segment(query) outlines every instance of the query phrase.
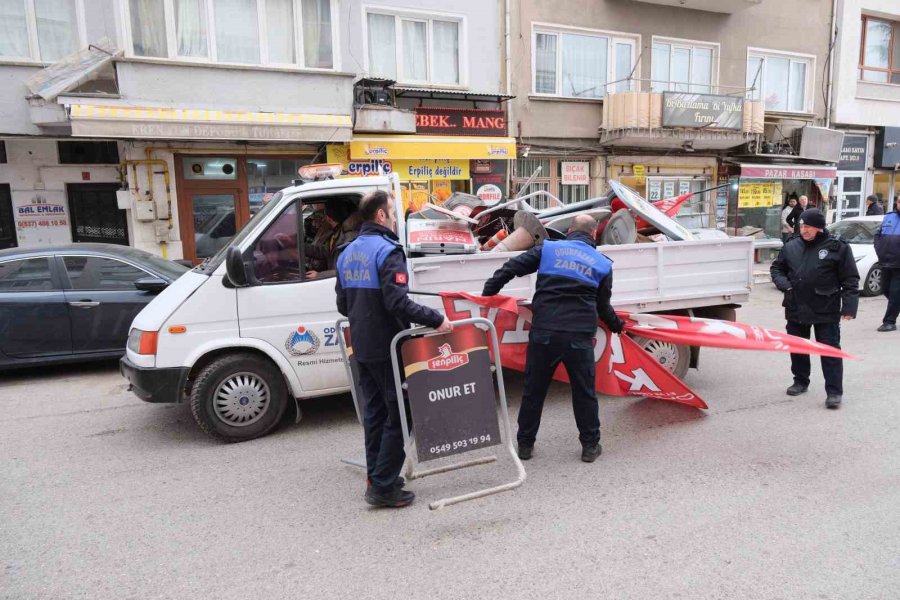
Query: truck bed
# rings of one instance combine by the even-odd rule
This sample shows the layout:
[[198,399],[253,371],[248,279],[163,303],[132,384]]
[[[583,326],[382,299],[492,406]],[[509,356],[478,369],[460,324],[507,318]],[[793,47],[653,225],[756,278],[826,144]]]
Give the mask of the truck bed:
[[[613,305],[618,309],[634,312],[664,312],[672,310],[746,302],[752,289],[753,240],[749,238],[726,239],[602,246],[598,248],[614,261]],[[480,294],[484,281],[507,260],[519,252],[488,252],[471,255],[452,255],[410,258],[411,290],[427,292],[456,291]],[[503,294],[529,298],[533,295],[535,275],[511,281],[503,290]],[[428,296],[416,296],[416,301],[440,309],[440,299]]]

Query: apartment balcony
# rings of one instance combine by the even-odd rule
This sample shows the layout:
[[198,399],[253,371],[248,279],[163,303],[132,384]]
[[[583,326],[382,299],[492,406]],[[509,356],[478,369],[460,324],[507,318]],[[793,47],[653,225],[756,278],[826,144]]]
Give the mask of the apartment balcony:
[[677,7],[688,9],[714,12],[730,14],[736,13],[747,8],[762,4],[763,0],[635,0],[636,2]]
[[663,92],[650,92],[622,91],[608,94],[603,104],[603,121],[600,131],[600,146],[693,151],[729,149],[758,138],[764,130],[764,103],[746,100],[742,96]]

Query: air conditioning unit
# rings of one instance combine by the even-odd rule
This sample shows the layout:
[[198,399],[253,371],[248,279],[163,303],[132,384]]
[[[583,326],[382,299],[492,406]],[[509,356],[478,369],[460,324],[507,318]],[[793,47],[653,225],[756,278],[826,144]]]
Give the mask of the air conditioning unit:
[[835,163],[839,162],[843,141],[843,132],[827,128],[809,126],[805,126],[794,131],[791,137],[791,144],[799,157],[812,160]]
[[396,83],[392,80],[369,78],[362,78],[354,84],[354,96],[356,106],[376,105],[383,106],[396,106],[395,93],[392,86]]

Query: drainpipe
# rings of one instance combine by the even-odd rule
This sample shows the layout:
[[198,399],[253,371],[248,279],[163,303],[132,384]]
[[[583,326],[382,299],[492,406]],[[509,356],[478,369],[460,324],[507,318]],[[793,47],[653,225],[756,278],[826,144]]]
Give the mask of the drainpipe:
[[829,65],[827,74],[826,91],[826,113],[825,128],[830,127],[833,102],[833,78],[836,49],[837,29],[837,16],[838,0],[833,0],[831,15],[831,29],[829,55]]
[[[504,34],[505,54],[505,60],[506,96],[512,96],[511,91],[512,75],[511,70],[512,66],[511,49],[511,0],[505,0],[505,30]],[[513,118],[513,108],[512,99],[506,100],[507,108],[507,125],[509,129],[511,123],[515,122]],[[508,193],[511,189],[512,170],[511,165],[507,165],[506,183]],[[519,129],[516,132],[517,136],[521,133]]]

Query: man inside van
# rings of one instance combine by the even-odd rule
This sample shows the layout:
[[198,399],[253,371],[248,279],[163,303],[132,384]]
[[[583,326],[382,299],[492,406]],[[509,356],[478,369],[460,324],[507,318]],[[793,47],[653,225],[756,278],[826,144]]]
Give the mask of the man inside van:
[[357,236],[361,218],[358,212],[353,210],[352,206],[342,203],[333,202],[326,205],[323,212],[323,221],[312,242],[305,247],[305,252],[307,259],[319,266],[320,270],[311,268],[306,271],[306,279],[321,279],[334,276],[339,248],[353,241]]
[[336,290],[338,311],[349,318],[353,352],[359,364],[358,390],[364,403],[364,422],[366,457],[368,479],[365,500],[372,506],[397,508],[409,505],[415,497],[412,492],[403,489],[404,481],[399,477],[405,458],[405,452],[397,397],[390,357],[390,342],[399,331],[409,328],[411,322],[435,328],[440,332],[449,332],[453,327],[446,318],[436,311],[413,302],[409,297],[406,256],[395,232],[396,216],[393,196],[383,191],[377,191],[364,196],[358,209],[363,223],[357,238],[342,250],[338,258]]

